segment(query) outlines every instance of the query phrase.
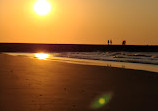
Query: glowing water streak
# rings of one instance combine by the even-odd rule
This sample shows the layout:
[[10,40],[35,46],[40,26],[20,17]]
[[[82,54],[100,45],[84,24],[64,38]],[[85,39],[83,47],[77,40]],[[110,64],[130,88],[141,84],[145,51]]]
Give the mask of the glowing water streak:
[[45,59],[49,58],[49,54],[40,53],[36,53],[35,56],[37,58],[43,60],[47,60]]

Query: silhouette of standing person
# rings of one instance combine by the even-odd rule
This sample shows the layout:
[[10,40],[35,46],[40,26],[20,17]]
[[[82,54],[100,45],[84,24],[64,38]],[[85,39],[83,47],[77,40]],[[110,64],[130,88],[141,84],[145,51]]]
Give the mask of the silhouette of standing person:
[[108,39],[108,46],[110,42]]
[[124,45],[124,41],[122,41],[122,45]]
[[122,43],[122,45],[126,45],[126,41],[125,39]]
[[110,45],[112,45],[112,40],[110,40]]

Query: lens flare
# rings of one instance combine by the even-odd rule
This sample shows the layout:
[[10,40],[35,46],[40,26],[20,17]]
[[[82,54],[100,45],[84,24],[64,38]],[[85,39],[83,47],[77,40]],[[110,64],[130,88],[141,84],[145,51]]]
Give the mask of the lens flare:
[[47,60],[45,59],[49,58],[49,54],[40,53],[36,53],[35,56],[37,58],[43,60]]
[[100,98],[99,101],[100,104],[105,104],[105,102],[106,102],[104,98]]
[[96,98],[94,102],[92,103],[90,107],[93,109],[97,109],[101,108],[109,103],[112,98],[112,94],[110,93],[106,93],[108,94],[101,95],[100,97]]

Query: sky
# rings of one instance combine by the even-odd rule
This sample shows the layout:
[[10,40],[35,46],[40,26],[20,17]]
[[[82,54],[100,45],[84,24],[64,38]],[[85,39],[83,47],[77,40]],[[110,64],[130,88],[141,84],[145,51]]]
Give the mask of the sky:
[[33,8],[34,5],[37,0],[0,0],[0,42],[15,43],[46,43],[69,44],[107,44],[107,40],[112,40],[114,44],[121,44],[122,40],[126,40],[128,45],[158,45],[158,0],[48,0],[52,6],[52,10],[48,15],[44,16],[40,16],[36,14]]

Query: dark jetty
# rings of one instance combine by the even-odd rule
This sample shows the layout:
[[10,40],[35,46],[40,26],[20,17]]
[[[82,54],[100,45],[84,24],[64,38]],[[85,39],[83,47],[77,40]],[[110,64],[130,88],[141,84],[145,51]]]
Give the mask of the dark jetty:
[[158,45],[154,46],[142,45],[92,45],[76,44],[43,44],[27,43],[0,43],[0,52],[90,52],[99,51],[103,52],[108,51],[115,52],[120,51],[137,52],[158,52]]

